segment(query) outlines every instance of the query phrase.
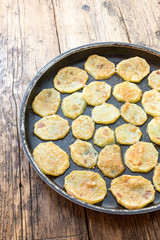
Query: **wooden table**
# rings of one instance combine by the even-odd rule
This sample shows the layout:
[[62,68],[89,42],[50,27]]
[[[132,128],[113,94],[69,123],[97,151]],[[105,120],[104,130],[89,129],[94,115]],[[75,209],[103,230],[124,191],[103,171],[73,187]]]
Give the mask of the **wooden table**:
[[62,240],[66,239],[77,240],[81,239],[110,240],[114,239],[118,240],[122,240],[160,239],[160,212],[158,211],[153,213],[136,216],[118,216],[91,211],[70,202],[62,197],[47,186],[34,171],[28,161],[23,151],[19,136],[18,128],[19,116],[21,101],[27,86],[36,73],[48,62],[54,57],[67,50],[83,44],[105,41],[111,41],[130,42],[147,46],[160,51],[160,0],[154,0],[53,0],[0,0],[0,36],[1,48],[0,52],[1,92],[1,105],[0,164],[0,239],[15,240],[20,239],[33,239],[37,240],[44,239],[52,240],[55,239]]

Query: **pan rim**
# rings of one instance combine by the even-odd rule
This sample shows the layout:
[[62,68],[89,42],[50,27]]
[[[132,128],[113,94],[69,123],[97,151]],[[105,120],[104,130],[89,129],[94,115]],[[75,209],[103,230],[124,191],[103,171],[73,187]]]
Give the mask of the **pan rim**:
[[85,207],[89,209],[101,212],[106,213],[121,215],[129,215],[142,214],[155,211],[160,210],[160,203],[156,206],[152,206],[140,209],[133,210],[123,209],[112,209],[99,206],[95,205],[92,205],[75,198],[66,193],[64,190],[59,187],[53,182],[43,173],[41,171],[38,167],[36,163],[33,159],[32,155],[28,147],[27,141],[25,135],[25,115],[27,103],[31,92],[35,85],[39,80],[44,73],[49,69],[57,62],[70,55],[85,50],[92,48],[103,47],[118,47],[131,48],[148,52],[159,57],[160,57],[160,52],[159,52],[148,47],[143,46],[129,43],[121,42],[100,42],[96,43],[92,43],[80,46],[69,50],[59,55],[54,58],[43,67],[40,70],[31,81],[28,86],[23,97],[20,110],[19,121],[19,132],[22,145],[25,153],[27,157],[33,168],[45,183],[62,196],[71,201],[83,207]]

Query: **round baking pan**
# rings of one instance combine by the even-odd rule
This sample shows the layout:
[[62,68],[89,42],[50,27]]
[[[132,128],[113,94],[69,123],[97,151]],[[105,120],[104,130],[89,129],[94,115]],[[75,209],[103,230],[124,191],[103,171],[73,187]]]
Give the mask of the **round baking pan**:
[[[87,57],[93,54],[97,54],[101,56],[104,56],[116,64],[123,60],[131,57],[138,56],[146,59],[151,68],[152,71],[160,68],[160,53],[154,50],[145,47],[124,43],[95,43],[79,47],[68,51],[58,56],[52,60],[41,69],[30,83],[26,91],[22,102],[20,116],[20,134],[23,147],[28,158],[34,169],[38,174],[50,187],[63,196],[73,202],[90,209],[107,213],[118,214],[138,214],[150,212],[160,209],[160,194],[156,190],[155,201],[142,209],[134,210],[127,210],[117,203],[116,200],[111,193],[109,189],[110,187],[111,179],[107,177],[104,177],[97,167],[91,171],[98,172],[105,179],[108,191],[107,197],[100,203],[92,205],[79,200],[67,194],[64,188],[64,177],[74,170],[84,170],[84,168],[77,166],[70,158],[70,167],[64,174],[58,177],[54,177],[46,175],[40,170],[33,158],[32,154],[33,150],[40,142],[44,142],[33,134],[33,126],[41,117],[34,113],[31,106],[34,98],[42,89],[53,87],[53,78],[61,68],[68,66],[75,66],[83,69]],[[69,147],[75,140],[71,130],[64,139],[55,141],[54,142],[70,155]],[[152,118],[149,114],[147,122],[140,127],[143,134],[141,141],[145,141],[150,142],[147,132],[147,124]],[[112,77],[104,81],[111,85],[113,90],[114,85],[124,81],[116,73]],[[132,173],[127,167],[123,174],[136,175],[141,175],[152,182],[153,170],[146,174]],[[143,92],[151,89],[148,85],[148,81],[146,76],[138,85],[143,91]],[[120,108],[123,103],[118,102],[112,95],[111,97],[107,102],[112,104],[117,107]],[[108,125],[113,129],[126,122],[120,117],[114,124]],[[83,115],[87,115],[91,116],[92,107],[88,105]],[[121,146],[123,155],[129,146]],[[64,118],[61,108],[60,106],[57,113]],[[88,84],[95,80],[89,74]],[[70,94],[61,94],[61,102],[64,98]],[[94,147],[99,153],[102,149],[94,145]],[[155,145],[156,149],[160,152],[160,146]],[[70,126],[71,126],[73,120],[68,119]],[[96,129],[101,125],[96,124]],[[89,141],[93,144],[93,138]],[[141,102],[136,103],[141,106]],[[82,90],[79,90],[80,93]]]

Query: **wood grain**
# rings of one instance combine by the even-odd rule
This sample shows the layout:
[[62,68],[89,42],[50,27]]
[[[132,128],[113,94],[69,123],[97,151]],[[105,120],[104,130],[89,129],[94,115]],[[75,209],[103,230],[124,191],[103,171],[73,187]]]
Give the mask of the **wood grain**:
[[83,1],[79,0],[75,1],[70,0],[66,1],[61,1],[57,0],[54,1],[55,15],[56,22],[58,35],[60,46],[61,51],[63,52],[71,48],[89,43],[105,41],[113,41],[128,42],[128,38],[126,32],[125,26],[124,25],[119,7],[116,0],[110,1],[104,1],[100,0],[88,1],[90,0]]
[[0,184],[1,194],[0,215],[1,213],[0,239],[33,239],[60,238],[68,236],[73,236],[73,240],[77,235],[81,238],[88,239],[85,221],[85,214],[83,208],[77,206],[69,202],[50,189],[34,172],[23,152],[18,133],[18,120],[21,101],[26,87],[37,71],[54,57],[59,54],[59,50],[53,11],[53,6],[51,1],[26,1],[22,2],[18,1],[3,1],[0,8],[1,22],[0,27],[2,48],[1,57],[2,64],[1,67],[1,91],[3,105],[1,105],[1,152],[0,161],[1,165],[0,172],[1,179]]
[[[139,240],[159,239],[160,231],[159,229],[160,223],[159,217],[160,215],[159,211],[154,213],[140,215],[122,216],[117,216],[109,214],[97,213],[94,212],[90,210],[87,210],[88,222],[89,227],[90,231],[90,239],[95,239],[99,240],[103,238],[106,239],[111,239],[113,238],[121,240],[126,239],[130,239],[134,240],[141,239]],[[108,238],[109,235],[112,238]]]
[[0,70],[1,74],[0,83],[0,90],[2,102],[0,106],[1,115],[0,124],[1,129],[0,146],[0,239],[38,239],[49,239],[47,240],[58,239],[84,240],[91,239],[115,239],[119,240],[126,239],[145,239],[159,239],[160,231],[160,211],[153,213],[137,216],[118,216],[94,212],[83,208],[72,203],[62,197],[49,188],[39,177],[34,171],[30,165],[24,153],[20,142],[18,130],[18,121],[21,101],[27,86],[38,70],[60,53],[77,46],[89,43],[104,41],[109,41],[130,42],[145,45],[160,51],[160,2],[157,0],[145,0],[141,1],[135,0],[95,0],[91,1],[87,0],[34,0],[20,1],[2,0],[0,3],[0,41],[1,45],[0,54]]
[[159,15],[160,9],[160,1],[155,0],[151,1],[145,0],[141,1],[133,0],[134,1],[126,0],[117,0],[118,2],[119,7],[121,11],[126,28],[127,32],[132,43],[138,44],[151,47],[152,48],[160,51],[160,13]]

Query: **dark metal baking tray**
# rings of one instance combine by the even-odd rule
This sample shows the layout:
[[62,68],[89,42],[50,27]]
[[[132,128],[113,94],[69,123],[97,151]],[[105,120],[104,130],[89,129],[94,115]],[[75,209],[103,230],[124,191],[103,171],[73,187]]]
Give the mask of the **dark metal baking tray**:
[[[156,192],[155,201],[142,209],[138,210],[128,210],[119,205],[109,190],[111,181],[109,177],[104,177],[97,167],[91,170],[99,173],[105,179],[108,191],[107,197],[100,203],[92,205],[79,200],[67,194],[64,188],[64,177],[74,170],[83,170],[84,168],[75,165],[70,158],[70,167],[64,174],[58,177],[47,176],[40,171],[32,156],[33,149],[41,142],[44,142],[33,134],[33,124],[41,118],[33,112],[31,106],[34,97],[43,89],[53,87],[53,78],[61,68],[68,66],[76,66],[83,69],[84,67],[84,63],[89,55],[96,54],[106,57],[117,65],[121,60],[136,56],[144,57],[150,65],[152,71],[160,68],[160,53],[154,50],[145,47],[124,43],[95,43],[79,47],[68,51],[58,56],[52,60],[41,69],[30,83],[26,91],[22,102],[20,116],[20,134],[23,147],[28,158],[34,169],[43,180],[54,190],[66,198],[80,205],[93,210],[115,214],[137,214],[155,211],[160,209],[160,193]],[[55,141],[54,142],[70,155],[69,148],[68,148],[75,140],[71,130],[68,135],[64,139]],[[147,132],[147,124],[153,118],[149,115],[147,122],[142,126],[140,128],[143,134],[141,141],[145,141],[150,142]],[[111,85],[113,90],[114,85],[124,81],[115,73],[112,77],[104,81]],[[152,181],[153,170],[146,174],[132,173],[127,167],[123,174],[140,175]],[[137,85],[144,91],[150,90],[146,77]],[[112,96],[107,102],[112,104],[119,108],[124,104],[119,102]],[[113,129],[126,122],[120,117],[115,124],[108,125]],[[88,106],[83,114],[91,116],[91,111],[93,107]],[[89,79],[87,84],[95,80],[89,74]],[[58,114],[64,118],[63,114],[60,107],[57,114]],[[122,146],[122,153],[124,154],[128,146]],[[95,149],[99,152],[102,149],[94,145]],[[61,94],[61,99],[67,96],[69,94]],[[160,147],[156,144],[155,146],[160,153]],[[71,127],[72,120],[68,119]],[[96,124],[96,129],[101,125]],[[89,142],[93,143],[92,138]],[[141,106],[140,102],[137,104]],[[80,93],[83,90],[79,90]]]

